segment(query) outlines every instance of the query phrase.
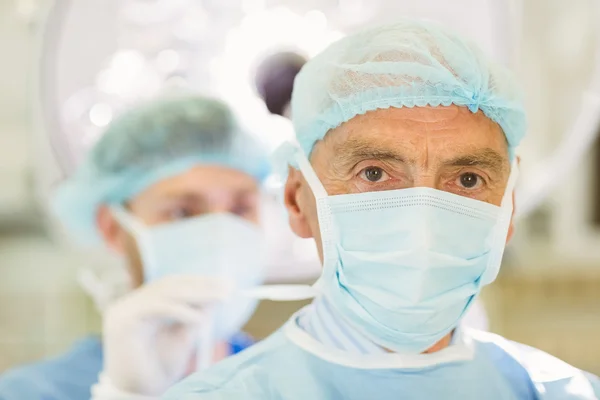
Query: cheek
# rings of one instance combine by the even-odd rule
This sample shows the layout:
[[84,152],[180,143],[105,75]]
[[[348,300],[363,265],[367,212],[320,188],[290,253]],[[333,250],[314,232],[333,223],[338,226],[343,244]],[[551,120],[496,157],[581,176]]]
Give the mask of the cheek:
[[[319,178],[327,193],[329,196],[335,195],[346,194],[360,192],[360,191],[357,187],[357,181],[359,180],[355,175],[355,171],[331,171],[325,170],[319,174]],[[313,196],[312,200],[315,201]]]
[[317,218],[316,201],[312,191],[306,182],[299,190],[298,201],[298,207],[300,211],[305,217],[309,223]]
[[493,186],[489,189],[487,197],[484,201],[497,206],[501,206],[502,200],[504,196],[508,179],[507,177],[504,182]]
[[304,181],[298,190],[297,197],[297,204],[299,212],[302,216],[303,221],[308,227],[312,236],[316,238],[319,234],[318,215],[316,205],[316,200],[308,184]]
[[488,200],[487,201],[487,202],[497,206],[501,206],[502,200],[504,194],[502,190],[498,190],[500,191],[495,191],[491,194],[490,195]]
[[259,225],[260,225],[262,212],[265,212],[265,210],[261,210],[257,207],[242,218],[254,224]]
[[162,215],[167,214],[157,210],[151,205],[147,202],[143,202],[139,200],[135,199],[127,204],[130,213],[134,215],[148,225],[155,225],[169,221],[168,215]]
[[322,241],[321,240],[320,229],[316,204],[316,200],[312,192],[309,187],[305,185],[300,189],[300,193],[298,201],[298,206],[310,231],[310,236],[314,239],[321,263],[323,259]]

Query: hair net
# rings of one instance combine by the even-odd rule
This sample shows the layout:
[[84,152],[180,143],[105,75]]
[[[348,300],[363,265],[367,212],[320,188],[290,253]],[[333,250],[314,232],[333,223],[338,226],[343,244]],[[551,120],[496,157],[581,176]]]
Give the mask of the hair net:
[[257,141],[240,129],[228,107],[219,101],[200,97],[180,98],[158,100],[127,112],[111,124],[74,175],[59,186],[53,200],[53,208],[59,218],[67,227],[88,238],[97,238],[95,222],[98,205],[124,202],[158,181],[180,174],[198,164],[210,164],[227,166],[247,173],[260,181],[264,180],[271,171],[267,155]]
[[292,117],[298,141],[306,154],[310,155],[315,142],[323,138],[327,132],[358,115],[372,110],[390,108],[457,105],[467,107],[473,112],[480,110],[489,118],[500,125],[508,141],[510,156],[514,157],[514,150],[524,136],[526,129],[526,119],[516,81],[508,70],[488,59],[478,47],[436,24],[406,19],[397,23],[366,30],[346,37],[335,43],[307,63],[296,78],[292,100]]

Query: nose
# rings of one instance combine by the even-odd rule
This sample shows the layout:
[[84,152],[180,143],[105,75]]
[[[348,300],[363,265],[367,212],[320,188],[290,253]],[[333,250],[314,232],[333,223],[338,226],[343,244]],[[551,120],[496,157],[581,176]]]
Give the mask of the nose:
[[229,202],[225,201],[221,201],[219,202],[215,202],[210,204],[210,206],[208,210],[208,213],[226,213],[231,211],[231,205]]
[[234,194],[227,190],[218,190],[215,188],[209,197],[207,195],[207,213],[221,213],[230,212],[233,206],[234,198]]
[[423,172],[416,175],[413,181],[413,187],[426,187],[430,188],[437,189],[437,177],[432,173],[427,172]]

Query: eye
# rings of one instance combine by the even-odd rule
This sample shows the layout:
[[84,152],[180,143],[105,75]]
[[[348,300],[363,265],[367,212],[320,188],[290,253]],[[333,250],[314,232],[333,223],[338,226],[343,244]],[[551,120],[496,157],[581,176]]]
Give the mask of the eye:
[[474,173],[462,173],[458,179],[458,185],[466,189],[473,189],[477,188],[483,183],[483,179],[478,175]]
[[233,207],[230,211],[232,213],[239,216],[243,216],[245,214],[249,212],[249,208],[246,206],[242,204],[243,205],[237,205]]
[[246,194],[237,198],[231,206],[229,210],[230,213],[243,217],[255,214],[259,206],[259,201],[258,196],[253,194],[252,195]]
[[236,215],[241,216],[245,216],[254,212],[254,207],[250,205],[242,204],[240,205],[236,205],[230,212]]
[[360,172],[361,178],[370,182],[379,182],[384,181],[388,179],[388,175],[383,169],[379,167],[372,166],[364,169]]
[[193,210],[183,207],[179,207],[174,209],[169,212],[169,218],[172,220],[177,220],[189,218],[195,215]]

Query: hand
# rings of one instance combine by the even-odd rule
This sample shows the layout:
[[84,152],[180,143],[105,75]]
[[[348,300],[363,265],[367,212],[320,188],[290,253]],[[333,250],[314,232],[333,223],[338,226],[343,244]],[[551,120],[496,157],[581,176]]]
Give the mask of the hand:
[[[203,323],[206,319],[207,311],[211,304],[229,298],[233,286],[219,278],[182,275],[167,277],[143,286],[120,299],[110,306],[105,314],[103,331],[104,363],[103,378],[96,386],[111,385],[116,390],[143,396],[160,396],[165,390],[184,377],[192,360]],[[96,393],[108,393],[101,387],[94,387]]]

